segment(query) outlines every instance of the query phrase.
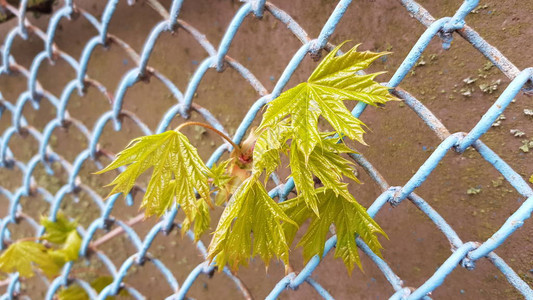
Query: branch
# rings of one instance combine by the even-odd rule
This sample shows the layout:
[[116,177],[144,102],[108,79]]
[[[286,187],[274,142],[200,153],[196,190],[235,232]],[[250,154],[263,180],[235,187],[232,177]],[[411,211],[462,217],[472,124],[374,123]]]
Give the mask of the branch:
[[[113,230],[109,232],[97,240],[91,243],[89,247],[96,248],[108,241],[121,234],[125,231],[122,227],[118,227]],[[143,220],[144,220],[144,213],[142,213],[127,221],[126,224],[131,227]]]

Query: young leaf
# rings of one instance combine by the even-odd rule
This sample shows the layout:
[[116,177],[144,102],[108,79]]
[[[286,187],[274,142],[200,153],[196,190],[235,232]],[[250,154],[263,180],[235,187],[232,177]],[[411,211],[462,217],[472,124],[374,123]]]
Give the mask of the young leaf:
[[77,221],[69,221],[63,213],[58,213],[55,222],[46,217],[42,216],[40,221],[41,225],[45,227],[45,233],[42,238],[47,241],[61,246],[61,248],[56,250],[48,249],[48,253],[55,260],[57,264],[63,264],[68,261],[78,260],[78,253],[81,246],[82,240],[77,231]]
[[[356,182],[360,182],[355,176],[352,162],[339,155],[343,153],[353,153],[354,151],[347,147],[339,137],[335,138],[325,134],[321,134],[322,138],[321,143],[314,148],[306,162],[303,154],[294,143],[291,144],[290,159],[290,166],[296,189],[298,193],[307,205],[319,216],[319,211],[317,205],[317,200],[314,177],[316,176],[324,186],[332,190],[337,194],[342,193],[347,193],[347,183],[342,182],[343,176],[351,179]],[[348,193],[344,197],[350,197]]]
[[35,264],[47,275],[51,277],[58,274],[62,265],[53,260],[51,256],[47,254],[47,250],[45,246],[34,241],[18,241],[9,246],[0,257],[0,270],[6,273],[10,273],[17,271],[22,277],[31,278],[34,274],[32,265]]
[[73,230],[74,231],[70,231],[68,235],[60,249],[54,250],[48,250],[48,254],[53,256],[55,260],[61,262],[62,259],[64,262],[78,260],[79,250],[81,246],[82,240],[77,231]]
[[115,185],[107,197],[117,193],[122,193],[125,195],[130,191],[138,177],[149,168],[157,164],[164,150],[172,143],[175,136],[170,130],[163,133],[155,135],[140,137],[132,140],[126,148],[118,154],[114,161],[105,168],[94,174],[100,174],[124,166],[129,165],[127,169],[113,180],[108,186]]
[[260,133],[255,144],[253,155],[253,173],[258,174],[264,170],[266,174],[265,179],[267,179],[271,174],[281,163],[279,154],[287,152],[288,148],[287,140],[292,136],[291,128],[287,119],[277,123],[276,127],[267,127]]
[[376,59],[389,53],[385,52],[377,53],[367,51],[363,52],[357,52],[357,48],[361,45],[359,43],[353,47],[347,52],[340,56],[336,56],[339,49],[349,41],[345,41],[339,45],[333,50],[321,61],[308,80],[313,82],[322,83],[326,85],[334,85],[332,84],[328,84],[327,81],[338,79],[348,78],[357,72],[368,68]]
[[374,81],[375,77],[381,73],[359,75],[354,73],[367,67],[374,61],[387,53],[356,52],[357,45],[341,56],[336,56],[342,44],[328,54],[309,78],[307,82],[302,83],[283,93],[277,98],[270,102],[259,128],[261,130],[267,127],[271,127],[291,115],[290,123],[296,137],[297,146],[301,151],[306,162],[313,149],[321,140],[317,125],[318,116],[323,116],[338,134],[342,134],[352,139],[363,143],[362,135],[364,131],[362,127],[362,122],[351,114],[342,101],[349,100],[355,100],[374,105],[396,99],[389,93],[387,88]]
[[[72,284],[65,288],[61,289],[58,295],[58,300],[90,300],[88,295],[83,288],[76,284]],[[98,293],[99,293],[106,287],[113,282],[113,276],[100,276],[90,282],[90,286]],[[130,296],[126,289],[120,289],[119,296],[127,297]],[[113,296],[108,296],[105,300],[113,300],[117,298]]]
[[[137,178],[149,168],[153,166],[153,172],[141,205],[145,210],[146,216],[156,215],[160,216],[172,205],[174,200],[180,205],[186,216],[182,232],[187,231],[194,222],[196,238],[208,228],[210,220],[209,214],[204,204],[210,203],[208,178],[209,170],[185,135],[177,131],[168,131],[164,133],[138,138],[132,141],[125,150],[119,153],[116,159],[107,167],[97,173],[102,173],[123,166],[128,165],[125,171],[118,175],[110,185],[114,185],[113,189],[110,194],[119,193],[128,194]],[[198,200],[196,196],[196,191],[200,195]]]
[[233,160],[231,157],[230,159],[226,160],[219,164],[214,164],[210,169],[209,177],[211,177],[213,181],[213,185],[219,188],[223,187],[231,181],[232,177],[227,171],[229,167]]
[[[337,237],[337,241],[335,257],[341,257],[345,264],[350,274],[355,264],[361,267],[355,239],[357,233],[364,240],[374,253],[381,256],[380,249],[382,248],[377,238],[376,233],[385,234],[376,222],[369,216],[364,208],[356,202],[354,198],[348,193],[342,193],[336,194],[333,190],[324,188],[318,188],[317,195],[319,200],[318,207],[321,217],[317,217],[302,200],[300,196],[284,202],[280,203],[280,205],[288,216],[299,225],[310,218],[311,222],[307,231],[298,244],[303,247],[303,254],[306,262],[315,255],[322,256],[328,232],[331,224],[335,225]],[[283,224],[288,242],[291,244],[297,231],[293,226]]]
[[[112,283],[113,283],[114,279],[112,276],[100,276],[93,280],[92,280],[90,284],[93,289],[99,293],[106,287]],[[129,297],[131,296],[127,289],[123,288],[121,288],[118,294],[120,296],[125,297]],[[107,296],[106,300],[112,300],[116,297],[112,297]]]
[[[343,177],[346,177],[358,183],[359,182],[354,173],[354,163],[339,155],[343,153],[354,153],[354,151],[347,147],[342,141],[342,139],[327,136],[322,140],[322,144],[314,149],[309,158],[308,167],[312,174],[318,178],[325,187],[331,189],[337,194],[347,192],[347,184],[342,181]],[[350,197],[347,193],[346,198]]]
[[294,135],[298,137],[297,142],[305,157],[307,157],[313,149],[316,144],[320,142],[320,135],[318,131],[318,118],[321,112],[321,108],[316,100],[316,95],[309,88],[308,83],[302,83],[283,93],[277,98],[270,102],[267,109],[264,114],[259,130],[276,125],[280,121],[290,115],[290,125]]
[[[281,223],[285,222],[295,226],[294,222],[284,213],[276,202],[271,198],[255,176],[246,180],[235,193],[223,213],[218,224],[209,248],[208,260],[216,259],[216,263],[220,271],[227,264],[235,270],[239,264],[247,265],[248,259],[252,256],[259,255],[267,266],[274,256],[279,258],[288,264],[288,253],[289,249]],[[251,234],[253,232],[253,244]]]
[[67,287],[68,288],[63,288],[58,292],[57,297],[58,300],[90,300],[89,296],[81,286],[73,284],[72,284]]
[[42,238],[52,243],[59,244],[63,244],[67,239],[69,235],[72,231],[76,231],[77,223],[76,221],[69,221],[66,216],[62,213],[58,213],[55,222],[46,217],[42,216],[40,220],[41,225],[45,228],[45,233]]
[[230,196],[241,182],[239,181],[238,177],[234,175],[229,173],[234,167],[233,162],[235,158],[231,158],[226,160],[219,164],[215,164],[210,170],[209,176],[212,180],[212,183],[216,188],[215,204],[221,206],[228,201]]
[[191,227],[191,223],[194,221],[193,233],[195,237],[196,242],[202,234],[209,228],[210,222],[210,217],[209,208],[205,200],[199,199],[195,201],[196,208],[190,210],[192,214],[183,220],[182,225],[182,235]]
[[310,168],[308,167],[309,163],[306,163],[305,158],[305,154],[298,148],[296,143],[291,143],[290,160],[290,166],[292,175],[298,195],[301,195],[301,199],[303,199],[305,204],[312,209],[314,213],[318,216],[319,215],[318,204],[317,205],[318,199],[315,190],[315,183],[313,179],[313,175]]

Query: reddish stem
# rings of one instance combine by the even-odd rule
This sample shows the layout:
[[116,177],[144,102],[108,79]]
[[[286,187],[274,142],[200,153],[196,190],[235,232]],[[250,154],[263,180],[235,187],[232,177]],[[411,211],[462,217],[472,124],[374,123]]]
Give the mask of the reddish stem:
[[234,143],[227,135],[211,126],[207,124],[199,122],[185,122],[187,123],[180,124],[175,130],[175,131],[179,131],[184,128],[190,126],[199,126],[212,131],[224,139],[232,145],[234,149],[235,150],[239,153],[241,153],[241,151],[240,146]]

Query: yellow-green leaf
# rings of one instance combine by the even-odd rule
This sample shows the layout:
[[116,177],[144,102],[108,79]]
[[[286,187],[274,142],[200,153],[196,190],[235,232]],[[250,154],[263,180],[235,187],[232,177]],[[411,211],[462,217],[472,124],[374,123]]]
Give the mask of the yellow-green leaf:
[[[357,247],[355,242],[356,234],[360,236],[376,255],[381,256],[380,249],[382,248],[375,233],[385,234],[376,222],[369,216],[364,208],[356,202],[354,198],[348,193],[342,193],[336,194],[333,190],[325,188],[318,188],[317,195],[319,200],[318,207],[320,213],[320,217],[310,210],[300,196],[279,204],[289,217],[299,225],[303,224],[308,219],[312,219],[307,231],[298,243],[298,245],[303,247],[303,254],[306,262],[315,255],[323,256],[325,244],[331,224],[334,224],[337,238],[335,257],[341,257],[350,273],[356,263],[361,268]],[[291,244],[296,234],[296,230],[290,226],[283,224],[287,239]]]
[[70,231],[66,239],[60,249],[54,250],[49,250],[48,253],[53,256],[56,260],[61,261],[62,258],[64,262],[70,261],[74,261],[78,259],[79,251],[81,246],[82,240],[77,231],[73,230],[74,231]]
[[210,171],[199,156],[195,147],[191,145],[186,136],[177,131],[168,131],[163,133],[134,139],[117,157],[109,166],[98,173],[100,173],[127,165],[126,170],[117,176],[110,185],[114,185],[113,189],[110,194],[119,193],[128,194],[137,178],[145,171],[153,167],[152,175],[147,187],[141,206],[147,216],[156,215],[160,216],[164,213],[175,203],[179,204],[186,216],[182,229],[183,233],[190,228],[194,222],[196,238],[207,229],[210,221],[206,203],[211,203],[208,179]]
[[78,253],[81,246],[82,240],[77,231],[77,221],[69,221],[63,213],[58,213],[55,222],[46,217],[41,217],[40,223],[45,229],[45,233],[42,238],[43,239],[60,246],[60,249],[48,249],[48,253],[56,263],[61,265],[68,261],[73,261],[78,259]]
[[342,55],[338,56],[336,54],[344,44],[349,41],[345,41],[332,50],[319,64],[310,76],[308,80],[313,82],[322,83],[326,85],[332,85],[328,83],[331,79],[340,78],[346,78],[351,76],[355,73],[369,67],[375,60],[384,55],[389,54],[388,52],[376,53],[367,51],[363,52],[357,52],[358,44]]
[[284,92],[278,97],[270,102],[266,111],[259,129],[261,130],[267,127],[272,127],[279,122],[290,116],[290,125],[294,133],[294,139],[303,155],[306,162],[313,149],[321,141],[317,125],[318,117],[323,116],[337,133],[358,141],[364,143],[362,136],[364,132],[362,122],[351,114],[344,104],[344,100],[356,100],[372,105],[380,104],[395,99],[389,92],[386,87],[381,85],[374,80],[379,73],[364,75],[359,75],[355,73],[366,68],[374,61],[387,53],[360,52],[356,51],[357,46],[340,56],[335,56],[342,45],[339,45],[326,56],[309,78],[307,82],[302,83]]
[[[309,160],[307,167],[314,176],[316,176],[326,188],[333,190],[336,194],[343,193],[347,193],[347,183],[342,182],[343,176],[353,180],[358,183],[359,182],[354,173],[354,164],[350,161],[339,154],[344,153],[352,153],[354,152],[343,143],[342,139],[325,137],[321,146],[317,146],[311,154]],[[346,198],[351,197],[347,194],[344,194]]]
[[[106,287],[112,283],[113,283],[114,279],[112,276],[100,276],[95,279],[91,281],[90,285],[95,291],[99,293]],[[118,295],[121,296],[126,297],[130,296],[129,292],[125,289],[123,288],[119,291]],[[115,298],[116,297],[107,297],[106,300],[111,300]]]
[[213,179],[213,185],[219,188],[222,188],[231,181],[232,177],[227,171],[228,167],[229,167],[233,160],[233,158],[229,158],[231,159],[226,160],[219,164],[214,164],[210,169],[209,177]]
[[306,205],[314,211],[317,216],[319,215],[318,204],[317,206],[318,199],[316,195],[315,188],[315,183],[313,177],[313,173],[309,167],[309,163],[306,163],[304,155],[296,145],[295,143],[291,143],[290,159],[290,163],[289,163],[293,180],[294,180],[295,186],[298,193],[304,201]]
[[[65,288],[61,289],[58,294],[58,300],[90,300],[88,295],[83,288],[76,284],[72,284]],[[100,276],[90,282],[90,286],[99,294],[102,290],[113,282],[113,276]],[[121,296],[126,297],[130,296],[126,289],[121,289],[118,294]],[[113,300],[117,298],[113,296],[108,296],[105,300]]]
[[12,244],[4,251],[0,257],[0,271],[7,273],[11,273],[16,271],[23,277],[31,277],[34,275],[33,266],[35,263],[47,276],[57,276],[62,265],[56,263],[52,257],[47,254],[47,250],[45,246],[34,241],[19,241]]
[[[282,93],[276,98],[270,102],[269,102],[266,110],[263,115],[261,123],[257,130],[260,131],[267,127],[272,127],[284,119],[292,113],[299,100],[306,97],[307,93],[306,87],[306,83],[301,83],[296,86]],[[294,102],[293,99],[298,99]]]
[[41,225],[45,228],[45,233],[42,238],[52,243],[59,244],[63,244],[67,239],[69,235],[72,231],[76,231],[77,223],[76,221],[69,221],[67,217],[62,213],[58,213],[54,222],[47,217],[41,217],[40,221]]
[[229,169],[236,167],[234,163],[235,158],[231,158],[226,160],[219,164],[215,164],[211,167],[209,176],[212,180],[212,184],[216,189],[215,204],[221,206],[226,203],[230,196],[234,191],[237,187],[235,183],[239,179],[234,175],[230,175],[231,170]]
[[344,193],[344,197],[350,197],[347,188],[347,183],[343,182],[343,177],[349,178],[356,182],[360,182],[354,175],[353,163],[340,155],[343,153],[353,153],[354,151],[347,147],[342,141],[342,139],[325,134],[321,134],[321,143],[314,148],[306,163],[304,155],[294,143],[291,144],[290,161],[291,174],[293,178],[298,195],[303,199],[307,206],[319,217],[318,201],[315,189],[315,182],[314,177],[318,178],[323,185],[332,190],[337,194]]
[[291,223],[295,227],[294,222],[286,215],[280,207],[268,194],[256,177],[252,176],[245,181],[235,193],[222,214],[209,248],[208,258],[211,260],[215,259],[220,271],[227,264],[234,270],[240,265],[247,265],[250,258],[259,255],[267,266],[272,258],[276,257],[288,263],[289,250],[281,222]]
[[66,288],[62,288],[57,294],[58,300],[88,300],[90,299],[88,295],[82,287],[76,284],[72,284]]
[[276,127],[266,127],[259,135],[255,144],[253,154],[253,172],[257,174],[265,170],[265,179],[267,179],[270,175],[281,163],[280,158],[280,154],[286,152],[288,149],[287,140],[292,136],[291,128],[287,119],[276,124]]
[[145,136],[134,139],[128,144],[124,150],[118,153],[114,161],[105,168],[95,173],[97,174],[101,174],[119,167],[148,160],[153,164],[159,153],[158,149],[162,149],[174,136],[171,130],[160,134]]

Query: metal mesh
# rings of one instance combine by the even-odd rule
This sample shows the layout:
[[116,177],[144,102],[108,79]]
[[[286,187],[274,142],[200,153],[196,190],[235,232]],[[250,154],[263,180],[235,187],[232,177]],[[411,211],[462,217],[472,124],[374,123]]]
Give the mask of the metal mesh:
[[[234,143],[239,143],[263,106],[280,94],[295,70],[307,54],[318,55],[322,49],[333,49],[328,41],[352,0],[341,0],[323,27],[318,37],[313,40],[290,15],[265,0],[245,1],[233,18],[218,47],[213,46],[198,30],[178,18],[183,1],[173,0],[169,13],[159,6],[160,13],[166,18],[153,27],[139,56],[126,42],[108,32],[108,26],[116,10],[118,0],[108,0],[100,20],[68,0],[50,17],[46,33],[31,24],[25,17],[28,0],[22,0],[18,9],[7,4],[6,9],[17,17],[19,24],[6,35],[1,48],[2,62],[0,76],[21,75],[27,80],[27,88],[16,101],[9,102],[0,95],[0,117],[12,116],[11,126],[2,134],[0,141],[0,163],[3,168],[21,170],[24,182],[12,193],[0,183],[0,193],[10,201],[9,213],[2,218],[0,228],[1,248],[12,236],[7,225],[27,221],[40,236],[44,228],[20,209],[20,197],[42,196],[50,204],[49,217],[54,219],[65,196],[85,191],[101,210],[100,217],[94,220],[88,228],[78,228],[83,241],[79,256],[85,257],[97,231],[121,228],[131,241],[136,252],[119,265],[115,265],[103,252],[97,252],[96,257],[108,270],[115,280],[98,294],[87,282],[72,275],[73,261],[65,265],[60,276],[50,282],[43,280],[48,287],[46,299],[52,299],[59,288],[78,284],[92,298],[104,299],[125,289],[136,299],[146,298],[134,287],[123,282],[129,269],[136,264],[151,263],[163,274],[174,293],[168,297],[182,299],[200,274],[213,272],[213,266],[203,262],[192,270],[184,281],[179,284],[171,269],[148,253],[157,234],[167,233],[180,227],[176,220],[177,209],[170,211],[142,238],[125,222],[111,217],[118,195],[104,202],[102,196],[83,183],[78,175],[83,165],[93,163],[100,167],[99,157],[103,155],[112,156],[98,144],[107,123],[113,122],[116,130],[120,130],[124,118],[130,118],[146,135],[154,133],[133,113],[122,109],[125,92],[134,85],[150,77],[159,80],[176,99],[176,104],[163,115],[155,132],[165,131],[172,120],[179,115],[186,118],[194,111],[214,127],[226,133],[224,128],[209,111],[194,103],[194,95],[207,69],[223,71],[225,67],[234,68],[257,92],[259,97],[251,107],[233,137]],[[390,186],[375,168],[360,154],[352,155],[353,160],[361,166],[382,189],[382,193],[367,210],[372,217],[387,203],[398,206],[405,198],[425,213],[447,238],[452,246],[452,255],[418,288],[407,288],[388,264],[376,255],[358,238],[357,245],[378,267],[395,290],[390,299],[413,299],[426,298],[459,265],[471,270],[478,259],[487,258],[523,296],[533,300],[533,290],[494,251],[529,218],[533,209],[533,190],[510,166],[479,139],[483,135],[520,91],[531,92],[532,68],[520,70],[464,22],[464,17],[477,6],[478,0],[466,0],[453,16],[436,20],[422,7],[414,1],[402,0],[402,5],[427,28],[386,85],[414,111],[440,139],[441,143],[411,178],[402,186]],[[424,105],[407,92],[398,87],[434,37],[440,37],[445,48],[450,47],[453,32],[460,35],[504,73],[512,81],[470,132],[451,133]],[[506,179],[526,200],[520,206],[486,242],[463,242],[449,224],[425,201],[414,193],[450,150],[461,153],[471,146]],[[234,37],[248,15],[259,18],[268,13],[282,23],[302,42],[301,48],[295,53],[271,92],[244,66],[227,55]],[[171,32],[179,29],[189,33],[209,55],[198,66],[183,94],[167,77],[147,64],[159,36],[164,32]],[[137,66],[124,75],[112,96],[103,84],[87,75],[87,66],[95,48],[111,44],[123,48],[135,61]],[[53,43],[60,19],[69,18],[76,13],[89,21],[99,33],[86,43],[79,61],[63,51]],[[75,90],[83,97],[88,89],[96,89],[112,103],[109,111],[101,115],[91,130],[70,115],[67,108],[71,96]],[[47,60],[63,60],[75,70],[76,76],[63,89],[59,97],[49,92],[37,81],[37,74],[42,63]],[[65,126],[74,126],[87,137],[88,147],[79,153],[74,161],[69,161],[53,151],[49,144],[55,129]],[[303,284],[309,284],[322,298],[333,298],[311,275],[321,261],[317,255],[307,263],[302,270],[288,274],[273,287],[267,298],[274,299],[286,289],[296,289]],[[59,162],[70,179],[53,195],[35,182],[33,172],[39,164],[51,171],[51,162]],[[44,50],[35,56],[29,70],[18,64],[11,55],[12,42],[18,38],[27,40],[31,35],[44,41]],[[48,101],[56,110],[57,116],[49,121],[41,133],[25,120],[23,109],[28,102],[37,106],[40,101]],[[10,150],[10,142],[15,135],[29,135],[39,143],[39,152],[26,163],[19,161],[16,154]],[[11,274],[7,280],[8,288],[2,299],[11,299],[20,292],[19,274]],[[284,199],[295,186],[291,179],[271,190],[270,196]],[[230,277],[246,298],[252,297],[237,276],[225,268],[223,273]],[[208,166],[214,164],[231,145],[225,143],[216,150],[208,161]],[[336,240],[335,235],[326,242],[325,255],[335,246]],[[359,117],[366,107],[360,102],[353,110],[353,115]],[[195,245],[202,256],[206,257],[206,249],[201,241]]]

